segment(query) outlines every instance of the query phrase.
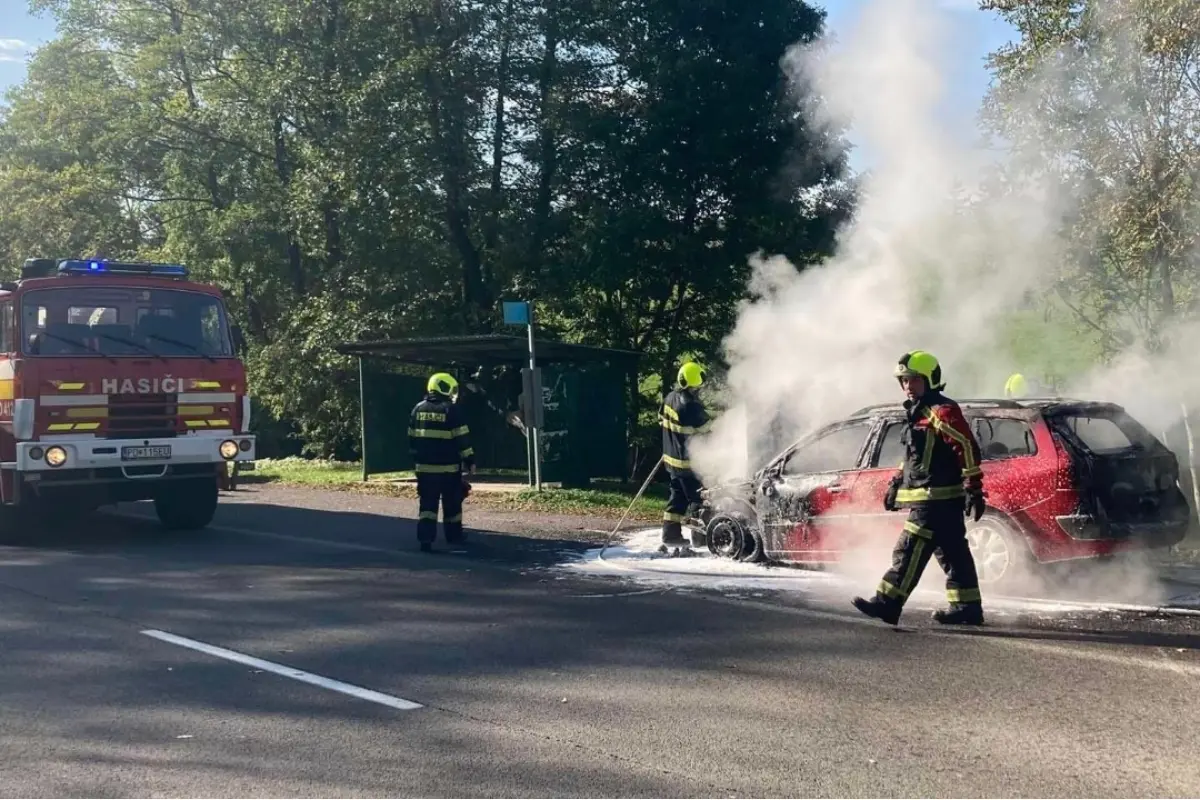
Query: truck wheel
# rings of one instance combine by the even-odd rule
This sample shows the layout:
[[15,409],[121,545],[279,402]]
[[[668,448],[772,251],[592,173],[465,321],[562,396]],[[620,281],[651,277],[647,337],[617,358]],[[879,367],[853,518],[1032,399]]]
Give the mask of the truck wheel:
[[0,543],[7,544],[19,544],[19,533],[26,532],[30,529],[28,525],[22,524],[28,515],[23,513],[24,509],[16,506],[0,505]]
[[182,481],[162,487],[154,501],[156,513],[162,525],[170,530],[196,530],[206,527],[214,516],[218,500],[218,490],[216,481],[211,479],[191,481]]

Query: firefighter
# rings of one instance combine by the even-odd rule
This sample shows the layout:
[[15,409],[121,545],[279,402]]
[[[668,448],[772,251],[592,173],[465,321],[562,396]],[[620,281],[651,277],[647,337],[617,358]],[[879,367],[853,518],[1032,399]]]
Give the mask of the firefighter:
[[1009,399],[1019,399],[1028,396],[1030,392],[1029,381],[1020,373],[1015,373],[1007,379],[1004,387],[1005,397]]
[[408,431],[410,451],[415,463],[419,501],[418,539],[421,551],[430,552],[437,533],[438,510],[441,504],[444,534],[448,545],[464,541],[462,506],[468,487],[463,475],[464,466],[471,474],[475,472],[474,451],[469,442],[469,430],[460,407],[456,404],[459,383],[449,373],[432,374],[427,383],[427,395],[412,410]]
[[983,624],[983,612],[976,568],[966,537],[965,515],[978,521],[985,511],[979,446],[958,405],[945,396],[940,365],[932,354],[914,350],[901,358],[894,372],[906,394],[907,423],[902,437],[906,456],[885,497],[884,508],[891,512],[906,507],[909,513],[893,552],[893,562],[870,601],[856,596],[852,604],[864,614],[894,625],[898,623],[903,607],[933,553],[946,575],[946,593],[951,608],[934,612],[933,619],[942,624]]
[[663,459],[670,477],[670,487],[667,505],[663,518],[661,553],[668,553],[670,548],[675,548],[674,555],[687,555],[690,551],[689,542],[682,537],[682,525],[689,507],[700,502],[700,481],[692,469],[688,449],[691,436],[708,430],[710,425],[709,417],[698,395],[707,375],[704,368],[697,363],[689,361],[680,366],[677,376],[677,386],[665,398],[659,414],[663,435]]

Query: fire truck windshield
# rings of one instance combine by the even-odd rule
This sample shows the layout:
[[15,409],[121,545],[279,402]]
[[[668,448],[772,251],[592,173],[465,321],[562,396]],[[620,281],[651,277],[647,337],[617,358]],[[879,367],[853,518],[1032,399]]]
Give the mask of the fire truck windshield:
[[118,357],[122,356],[193,357],[209,358],[233,356],[233,349],[225,310],[219,298],[199,292],[176,289],[73,285],[38,289],[25,293],[22,302],[22,339],[25,354],[47,356]]

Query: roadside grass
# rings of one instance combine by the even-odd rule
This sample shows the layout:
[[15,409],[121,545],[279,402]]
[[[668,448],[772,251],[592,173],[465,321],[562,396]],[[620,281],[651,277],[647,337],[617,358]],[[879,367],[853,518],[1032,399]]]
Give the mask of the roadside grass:
[[[489,484],[523,484],[526,480],[526,472],[517,470],[481,470],[473,479],[474,489],[467,504],[522,512],[614,516],[624,513],[637,491],[637,486],[622,485],[615,481],[593,481],[594,488],[572,490],[545,485],[541,493],[531,488],[491,488]],[[271,484],[351,491],[370,494],[415,498],[414,473],[410,471],[372,475],[364,483],[361,463],[291,457],[280,459],[261,459],[256,461],[254,471],[240,474],[239,481],[246,484]],[[647,489],[630,510],[629,519],[659,520],[665,507],[666,487],[655,483]]]
[[[281,459],[260,459],[256,461],[254,471],[242,474],[239,479],[247,483],[264,482],[273,482],[319,486],[362,482],[362,466],[360,462],[348,462],[290,457]],[[370,481],[387,481],[413,477],[412,471],[372,475]]]
[[[503,501],[506,506],[519,510],[567,513],[585,513],[607,512],[624,513],[636,493],[636,488],[627,492],[598,489],[565,489],[544,487],[540,493],[533,489],[526,489],[496,499]],[[631,519],[659,519],[665,507],[665,492],[653,493],[650,487],[633,505],[629,513]]]

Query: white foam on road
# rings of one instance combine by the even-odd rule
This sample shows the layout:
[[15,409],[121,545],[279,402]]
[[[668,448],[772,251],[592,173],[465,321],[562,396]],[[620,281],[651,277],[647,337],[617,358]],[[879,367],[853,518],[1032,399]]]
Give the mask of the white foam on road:
[[140,632],[146,636],[220,658],[249,666],[309,684],[400,710],[419,710],[423,705],[408,700],[339,681],[237,652],[159,630],[149,629]]
[[[767,591],[797,593],[843,605],[854,594],[868,595],[875,587],[839,572],[751,564],[714,556],[706,550],[698,550],[697,555],[687,558],[667,558],[657,553],[662,532],[655,528],[632,532],[606,548],[594,548],[559,565],[557,569],[597,576],[607,576],[659,587],[701,589],[752,596]],[[1200,615],[1200,594],[1184,594],[1171,599],[1168,605],[1096,601],[1076,601],[1031,597],[988,596],[987,604],[991,610],[1048,614],[1075,613],[1086,611],[1164,612]],[[910,607],[932,608],[944,603],[942,591],[918,588],[911,597]],[[878,570],[881,575],[887,564],[881,563]],[[926,573],[940,572],[936,567]]]

